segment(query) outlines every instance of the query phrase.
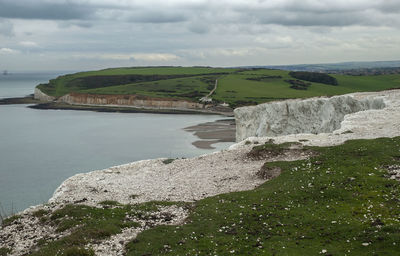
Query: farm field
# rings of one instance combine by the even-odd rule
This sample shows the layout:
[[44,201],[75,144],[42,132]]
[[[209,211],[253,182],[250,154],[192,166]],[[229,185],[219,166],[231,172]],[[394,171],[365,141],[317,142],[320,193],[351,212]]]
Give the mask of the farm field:
[[232,107],[258,104],[270,101],[297,98],[306,98],[318,96],[330,96],[363,91],[378,91],[393,88],[400,88],[400,75],[351,76],[347,75],[331,75],[331,79],[336,79],[337,85],[328,84],[294,78],[290,75],[290,71],[265,69],[214,68],[208,67],[135,67],[131,68],[117,68],[85,72],[62,76],[52,80],[47,84],[42,84],[37,87],[49,95],[59,97],[71,92],[110,95],[129,95],[133,94],[158,98],[170,98],[193,101],[197,102],[214,88],[215,83],[218,79],[218,87],[212,96],[213,103],[227,103]]

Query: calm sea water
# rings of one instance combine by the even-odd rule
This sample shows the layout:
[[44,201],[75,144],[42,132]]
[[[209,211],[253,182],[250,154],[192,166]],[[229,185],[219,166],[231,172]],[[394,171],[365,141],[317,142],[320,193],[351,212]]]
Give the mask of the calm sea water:
[[[190,144],[197,139],[191,134],[181,129],[200,123],[221,119],[221,116],[143,114],[101,113],[86,111],[48,110],[36,110],[28,108],[24,105],[2,105],[0,109],[0,196],[1,210],[8,213],[22,210],[29,206],[46,202],[62,181],[75,174],[105,168],[138,160],[165,157],[171,158],[180,157],[190,157],[214,151],[198,149]],[[32,93],[34,86],[56,76],[48,74],[15,74],[0,78],[0,97],[11,97],[22,96]],[[226,147],[231,143],[221,143],[216,145],[219,150]]]

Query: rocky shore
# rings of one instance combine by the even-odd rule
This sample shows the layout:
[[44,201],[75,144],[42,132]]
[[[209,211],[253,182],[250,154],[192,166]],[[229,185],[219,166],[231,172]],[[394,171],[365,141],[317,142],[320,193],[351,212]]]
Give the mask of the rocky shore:
[[[361,110],[344,115],[339,127],[331,132],[313,134],[309,133],[293,134],[271,137],[250,137],[222,151],[189,159],[163,159],[145,160],[101,170],[76,175],[63,182],[53,195],[48,204],[32,207],[21,213],[4,228],[0,228],[0,247],[11,251],[11,255],[23,255],[32,251],[43,238],[60,239],[67,233],[54,233],[54,228],[41,224],[37,213],[42,210],[46,216],[68,204],[79,205],[84,205],[104,208],[104,201],[116,201],[121,204],[133,204],[155,201],[168,201],[191,202],[219,194],[253,189],[266,181],[256,173],[266,161],[290,161],[308,158],[310,154],[305,151],[292,150],[278,155],[271,155],[264,159],[256,159],[249,157],[248,153],[256,145],[272,140],[276,143],[295,142],[299,145],[324,146],[337,145],[351,139],[367,139],[400,136],[400,90],[393,90],[373,93],[359,93],[347,95],[354,98],[373,97],[382,101],[382,108]],[[115,235],[103,240],[98,244],[90,245],[97,255],[124,255],[124,245],[135,238],[137,234],[144,230],[157,225],[183,223],[188,215],[188,208],[181,206],[170,207],[159,207],[149,214],[153,216],[153,221],[149,222],[139,218],[135,220],[140,226],[123,229],[122,233]],[[398,166],[393,166],[390,171],[391,178],[396,180],[399,173]]]

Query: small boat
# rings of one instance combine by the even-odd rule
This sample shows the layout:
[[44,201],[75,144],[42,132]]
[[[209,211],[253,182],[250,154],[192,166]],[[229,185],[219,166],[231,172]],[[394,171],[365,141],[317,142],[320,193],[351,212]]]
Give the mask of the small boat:
[[9,74],[7,70],[4,70],[3,73],[3,75],[8,75]]

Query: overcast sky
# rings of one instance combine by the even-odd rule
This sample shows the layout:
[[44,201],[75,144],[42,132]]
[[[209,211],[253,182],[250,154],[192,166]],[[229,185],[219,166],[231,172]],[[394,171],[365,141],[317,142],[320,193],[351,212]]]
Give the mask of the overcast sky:
[[122,66],[157,65],[181,65],[185,66],[198,65],[221,66],[267,65],[340,62],[349,61],[400,60],[400,0],[129,0],[0,0],[0,70],[84,70]]

